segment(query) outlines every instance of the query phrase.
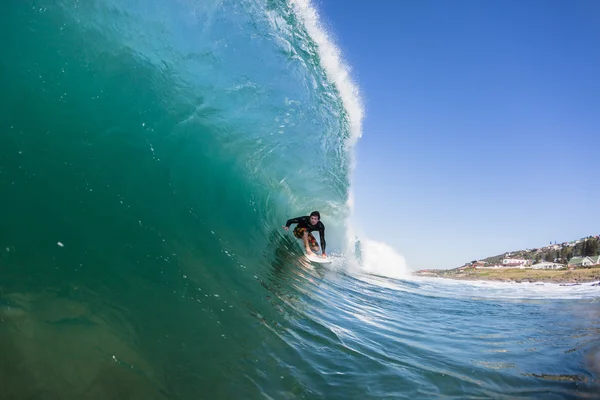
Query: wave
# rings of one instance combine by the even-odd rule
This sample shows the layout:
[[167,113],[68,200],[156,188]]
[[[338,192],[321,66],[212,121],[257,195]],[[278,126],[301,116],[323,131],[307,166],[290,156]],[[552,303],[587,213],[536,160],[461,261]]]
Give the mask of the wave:
[[[179,184],[179,197],[185,191],[192,196],[182,201],[197,214],[214,214],[207,219],[221,230],[237,231],[237,225],[251,225],[263,235],[293,215],[319,208],[333,238],[340,237],[346,229],[353,145],[361,133],[362,108],[358,92],[337,49],[320,26],[316,12],[309,2],[214,2],[210,3],[154,1],[147,5],[106,1],[91,4],[64,1],[30,12],[38,17],[38,32],[23,32],[21,38],[30,45],[27,57],[13,57],[17,62],[5,65],[7,77],[19,77],[11,89],[22,92],[23,84],[40,83],[47,96],[37,98],[23,114],[32,113],[48,120],[41,110],[50,110],[66,117],[70,124],[54,128],[67,137],[54,136],[92,149],[90,153],[111,152],[112,164],[120,163],[120,171],[137,179],[162,173],[171,175],[163,183],[168,186]],[[60,150],[66,159],[79,150],[63,145]],[[28,138],[46,134],[40,126],[37,132],[29,132]],[[7,52],[16,56],[22,47],[17,44]],[[339,247],[345,246],[344,240],[332,240]],[[97,164],[110,162],[96,156]],[[134,151],[144,160],[131,158]],[[63,25],[59,31],[52,28],[56,25]]]

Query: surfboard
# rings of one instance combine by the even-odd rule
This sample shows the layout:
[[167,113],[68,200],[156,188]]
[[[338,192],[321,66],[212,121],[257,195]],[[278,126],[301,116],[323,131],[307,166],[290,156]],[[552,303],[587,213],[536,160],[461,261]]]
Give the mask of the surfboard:
[[320,256],[314,255],[311,256],[311,255],[304,254],[307,259],[312,262],[322,264],[330,264],[331,262],[332,261],[328,258],[324,258]]

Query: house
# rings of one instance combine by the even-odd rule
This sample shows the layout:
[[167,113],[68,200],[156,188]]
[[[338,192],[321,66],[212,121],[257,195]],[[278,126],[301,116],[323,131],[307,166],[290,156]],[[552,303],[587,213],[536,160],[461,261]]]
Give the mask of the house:
[[599,259],[598,261],[599,256],[595,256],[589,257],[574,257],[569,260],[568,265],[570,267],[588,267],[599,263]]
[[556,263],[550,262],[539,262],[541,263],[533,264],[531,268],[534,269],[560,269],[564,268],[564,265]]
[[592,265],[596,265],[600,264],[600,255],[596,255],[598,256],[590,256],[586,257],[588,258],[592,261]]
[[489,265],[476,265],[475,269],[497,269],[502,267],[502,265],[496,264],[491,264]]
[[583,266],[583,262],[585,258],[586,257],[572,257],[569,261],[568,263],[568,267],[579,267]]
[[528,265],[531,263],[531,260],[521,259],[510,258],[506,258],[502,260],[503,267],[518,267]]

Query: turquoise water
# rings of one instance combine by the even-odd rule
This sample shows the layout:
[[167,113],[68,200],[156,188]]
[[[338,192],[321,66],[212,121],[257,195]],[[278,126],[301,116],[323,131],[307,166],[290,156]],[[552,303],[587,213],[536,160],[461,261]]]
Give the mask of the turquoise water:
[[[106,399],[297,398],[314,399],[417,398],[598,398],[600,305],[597,286],[560,287],[549,285],[481,285],[409,278],[398,256],[380,251],[382,247],[364,238],[360,264],[355,260],[349,231],[352,148],[360,135],[361,103],[335,48],[315,22],[312,6],[300,1],[31,1],[5,0],[0,8],[0,127],[0,399]],[[312,266],[301,260],[299,246],[280,228],[287,218],[307,213],[318,208],[327,227],[328,247],[334,261],[331,267]]]

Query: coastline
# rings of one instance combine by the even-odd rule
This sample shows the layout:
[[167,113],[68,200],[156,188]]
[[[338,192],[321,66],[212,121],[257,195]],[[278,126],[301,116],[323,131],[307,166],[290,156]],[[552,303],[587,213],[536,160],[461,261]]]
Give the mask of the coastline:
[[478,281],[493,281],[523,283],[526,282],[530,283],[537,282],[561,284],[576,284],[597,282],[600,287],[600,265],[593,268],[586,268],[570,270],[538,270],[513,268],[507,269],[476,269],[462,270],[458,272],[454,270],[444,271],[438,271],[426,273],[414,273],[415,275],[422,276],[438,277],[448,279]]

